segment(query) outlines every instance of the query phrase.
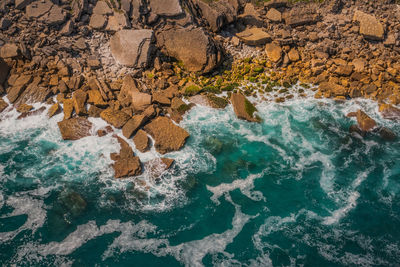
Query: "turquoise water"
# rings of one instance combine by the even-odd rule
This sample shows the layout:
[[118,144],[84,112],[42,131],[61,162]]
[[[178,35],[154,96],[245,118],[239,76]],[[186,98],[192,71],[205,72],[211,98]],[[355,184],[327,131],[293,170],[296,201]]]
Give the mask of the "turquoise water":
[[[384,142],[377,136],[372,134],[363,139],[347,132],[354,119],[344,117],[349,112],[362,108],[381,124],[400,135],[400,123],[390,122],[380,117],[375,102],[351,100],[344,103],[309,98],[292,100],[283,104],[267,102],[258,104],[259,114],[263,119],[262,125],[236,120],[231,105],[221,111],[199,106],[192,109],[181,124],[191,135],[184,150],[166,155],[176,160],[175,168],[158,176],[147,171],[137,179],[114,180],[109,153],[118,151],[120,145],[111,137],[88,137],[74,142],[62,141],[56,123],[63,118],[61,114],[49,120],[41,115],[17,121],[14,111],[1,115],[0,130],[0,262],[4,265],[33,266],[215,266],[400,266],[400,141]],[[153,150],[144,154],[138,153],[145,163],[160,156]],[[96,125],[94,131],[104,125],[100,120],[92,120]]]

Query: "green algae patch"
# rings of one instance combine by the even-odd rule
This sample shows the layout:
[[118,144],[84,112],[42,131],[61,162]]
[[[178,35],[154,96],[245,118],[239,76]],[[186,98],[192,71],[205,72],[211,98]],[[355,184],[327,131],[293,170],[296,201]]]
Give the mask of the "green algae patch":
[[184,95],[187,96],[192,96],[197,94],[201,92],[202,90],[199,86],[195,85],[190,85],[186,87],[185,87],[184,91]]

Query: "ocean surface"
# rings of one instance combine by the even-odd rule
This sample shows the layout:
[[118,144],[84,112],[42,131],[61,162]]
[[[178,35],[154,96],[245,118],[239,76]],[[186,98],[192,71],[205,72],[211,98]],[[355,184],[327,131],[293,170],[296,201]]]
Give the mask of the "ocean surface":
[[[190,111],[180,125],[189,131],[191,136],[183,150],[165,155],[176,160],[174,167],[161,175],[154,160],[160,157],[154,149],[144,154],[136,152],[144,162],[153,160],[153,167],[138,178],[114,180],[109,153],[119,151],[119,143],[110,135],[101,138],[93,136],[76,141],[62,141],[57,125],[63,114],[47,119],[45,114],[18,120],[16,111],[2,112],[0,120],[0,265],[37,266],[400,266],[400,141],[386,142],[373,133],[364,138],[348,133],[349,126],[355,123],[354,118],[346,118],[346,114],[361,108],[378,122],[400,136],[400,122],[385,121],[378,112],[377,103],[366,100],[352,100],[344,102],[296,97],[284,103],[262,102],[253,97],[263,122],[259,124],[242,121],[236,118],[231,105],[222,111],[198,105]],[[99,119],[90,119],[95,125],[94,132],[106,124]]]

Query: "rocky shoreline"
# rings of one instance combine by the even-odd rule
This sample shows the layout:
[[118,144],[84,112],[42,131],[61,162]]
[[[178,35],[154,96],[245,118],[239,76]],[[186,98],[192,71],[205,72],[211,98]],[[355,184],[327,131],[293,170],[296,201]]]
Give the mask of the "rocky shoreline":
[[[64,119],[58,123],[63,140],[76,140],[89,135],[92,125],[87,117],[99,117],[115,128],[121,129],[124,137],[132,140],[141,153],[149,150],[153,140],[156,151],[162,154],[181,149],[189,136],[188,132],[177,125],[188,110],[197,103],[223,109],[230,101],[238,118],[253,122],[259,122],[255,107],[245,96],[259,97],[263,102],[270,98],[279,103],[293,98],[293,85],[298,84],[307,89],[314,84],[315,98],[332,98],[339,102],[361,97],[376,100],[383,118],[394,120],[400,119],[400,75],[400,6],[394,1],[334,0],[318,2],[296,2],[281,0],[260,1],[230,0],[120,0],[92,0],[56,1],[8,0],[0,3],[0,95],[6,96],[11,106],[0,97],[0,113],[15,107],[22,118],[43,112],[45,108],[33,109],[32,102],[52,104],[48,112],[49,118],[63,111]],[[114,134],[121,146],[120,153],[111,155],[116,178],[140,175],[147,164],[143,164],[124,139]],[[350,131],[364,136],[370,132],[377,132],[386,140],[393,140],[397,137],[388,129],[378,126],[363,110],[347,115],[357,119],[357,125],[350,127]],[[114,133],[113,128],[109,126],[96,132],[99,137]],[[166,170],[173,164],[173,159],[161,158]]]

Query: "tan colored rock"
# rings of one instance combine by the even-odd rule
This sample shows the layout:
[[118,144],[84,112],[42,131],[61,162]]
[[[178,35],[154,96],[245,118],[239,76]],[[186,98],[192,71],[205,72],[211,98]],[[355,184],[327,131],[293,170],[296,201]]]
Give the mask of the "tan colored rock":
[[70,119],[72,116],[74,110],[74,106],[73,101],[72,99],[64,99],[63,103],[64,119],[65,120]]
[[270,41],[271,41],[271,35],[264,31],[263,29],[259,28],[249,28],[251,29],[246,29],[246,30],[236,34],[237,37],[245,43],[249,45],[256,46],[260,46],[265,44]]
[[33,108],[33,106],[28,104],[24,104],[26,103],[19,105],[16,109],[18,112],[22,113],[26,113],[32,110]]
[[57,114],[61,112],[61,109],[59,103],[56,103],[54,104],[49,108],[48,113],[48,117],[50,118]]
[[30,116],[39,115],[43,113],[43,112],[46,108],[43,106],[38,109],[27,112],[21,114],[16,118],[19,120]]
[[142,173],[142,169],[140,159],[137,157],[129,157],[127,158],[121,158],[115,161],[114,165],[113,163],[113,168],[115,172],[115,178],[121,178],[135,176],[139,175]]
[[379,105],[379,110],[382,115],[385,119],[394,120],[400,120],[400,109],[397,108],[389,104],[387,104],[383,103]]
[[75,111],[78,116],[82,116],[87,115],[87,112],[85,104],[86,104],[87,97],[87,93],[80,89],[74,92],[73,95],[72,99],[73,101]]
[[139,151],[143,153],[149,150],[150,142],[150,140],[146,132],[142,130],[138,130],[136,134],[133,139],[134,142],[136,147]]
[[[94,29],[96,30],[100,30],[104,28],[107,22],[107,17],[105,15],[97,14],[92,14],[91,18],[90,19],[89,26]],[[98,1],[101,2],[103,1]]]
[[140,127],[142,127],[147,120],[146,116],[144,115],[135,115],[130,119],[129,119],[122,129],[123,136],[124,135],[126,138],[130,138],[138,131]]
[[132,107],[137,111],[143,111],[152,104],[152,95],[144,93],[142,93],[137,91],[133,91],[132,93],[131,91],[132,103]]
[[122,128],[127,122],[130,118],[130,116],[123,112],[119,110],[115,110],[111,108],[107,108],[107,109],[101,112],[100,117],[107,122],[117,128]]
[[300,60],[300,56],[298,50],[295,48],[291,48],[291,49],[288,53],[289,60],[293,62],[296,62]]
[[5,59],[8,58],[13,58],[18,56],[19,54],[19,49],[17,45],[15,44],[9,43],[5,43],[0,49],[0,57]]
[[19,76],[13,85],[8,88],[7,89],[7,96],[10,102],[13,103],[14,103],[26,88],[33,78],[32,75],[23,75]]
[[88,94],[88,98],[87,103],[94,105],[98,107],[105,107],[108,105],[107,102],[104,101],[99,90],[90,90],[86,93]]
[[103,109],[97,107],[93,105],[90,105],[88,112],[88,115],[91,117],[97,118],[101,116],[100,115],[103,110]]
[[4,99],[0,97],[0,113],[4,111],[8,106],[8,104],[3,100]]
[[345,96],[347,93],[347,89],[344,87],[340,85],[333,82],[321,82],[319,86],[320,91],[325,93],[328,92],[332,94],[334,96]]
[[384,36],[384,30],[385,32],[383,25],[377,20],[375,16],[368,14],[358,10],[356,10],[354,14],[353,20],[358,22],[360,23],[360,27],[359,32],[361,34],[366,38],[374,40],[383,40]]
[[352,65],[354,66],[354,71],[358,72],[362,72],[364,71],[366,62],[364,60],[357,58],[352,61]]
[[168,98],[164,91],[157,91],[155,92],[154,92],[152,96],[153,96],[153,101],[160,104],[165,105],[170,105],[171,103],[171,102],[170,98]]
[[270,43],[266,45],[265,50],[266,53],[269,59],[270,60],[275,63],[279,62],[281,60],[282,54],[282,49],[278,44],[274,43]]
[[60,130],[63,139],[66,140],[77,140],[84,137],[89,136],[90,136],[90,132],[92,127],[92,123],[85,118],[80,117],[76,117],[76,118],[69,119],[58,122],[58,126]]
[[254,112],[258,111],[257,110],[251,102],[243,95],[239,93],[233,93],[231,96],[231,102],[235,113],[238,118],[252,122],[260,122],[260,118],[256,116],[254,116]]
[[273,8],[269,9],[269,10],[266,15],[267,19],[268,19],[274,22],[280,22],[282,20],[282,16],[281,12],[280,12],[274,8]]
[[158,117],[144,127],[145,131],[149,133],[153,137],[155,141],[155,147],[159,153],[164,154],[172,151],[176,151],[183,147],[189,135],[187,131],[176,125],[169,118],[165,117]]

